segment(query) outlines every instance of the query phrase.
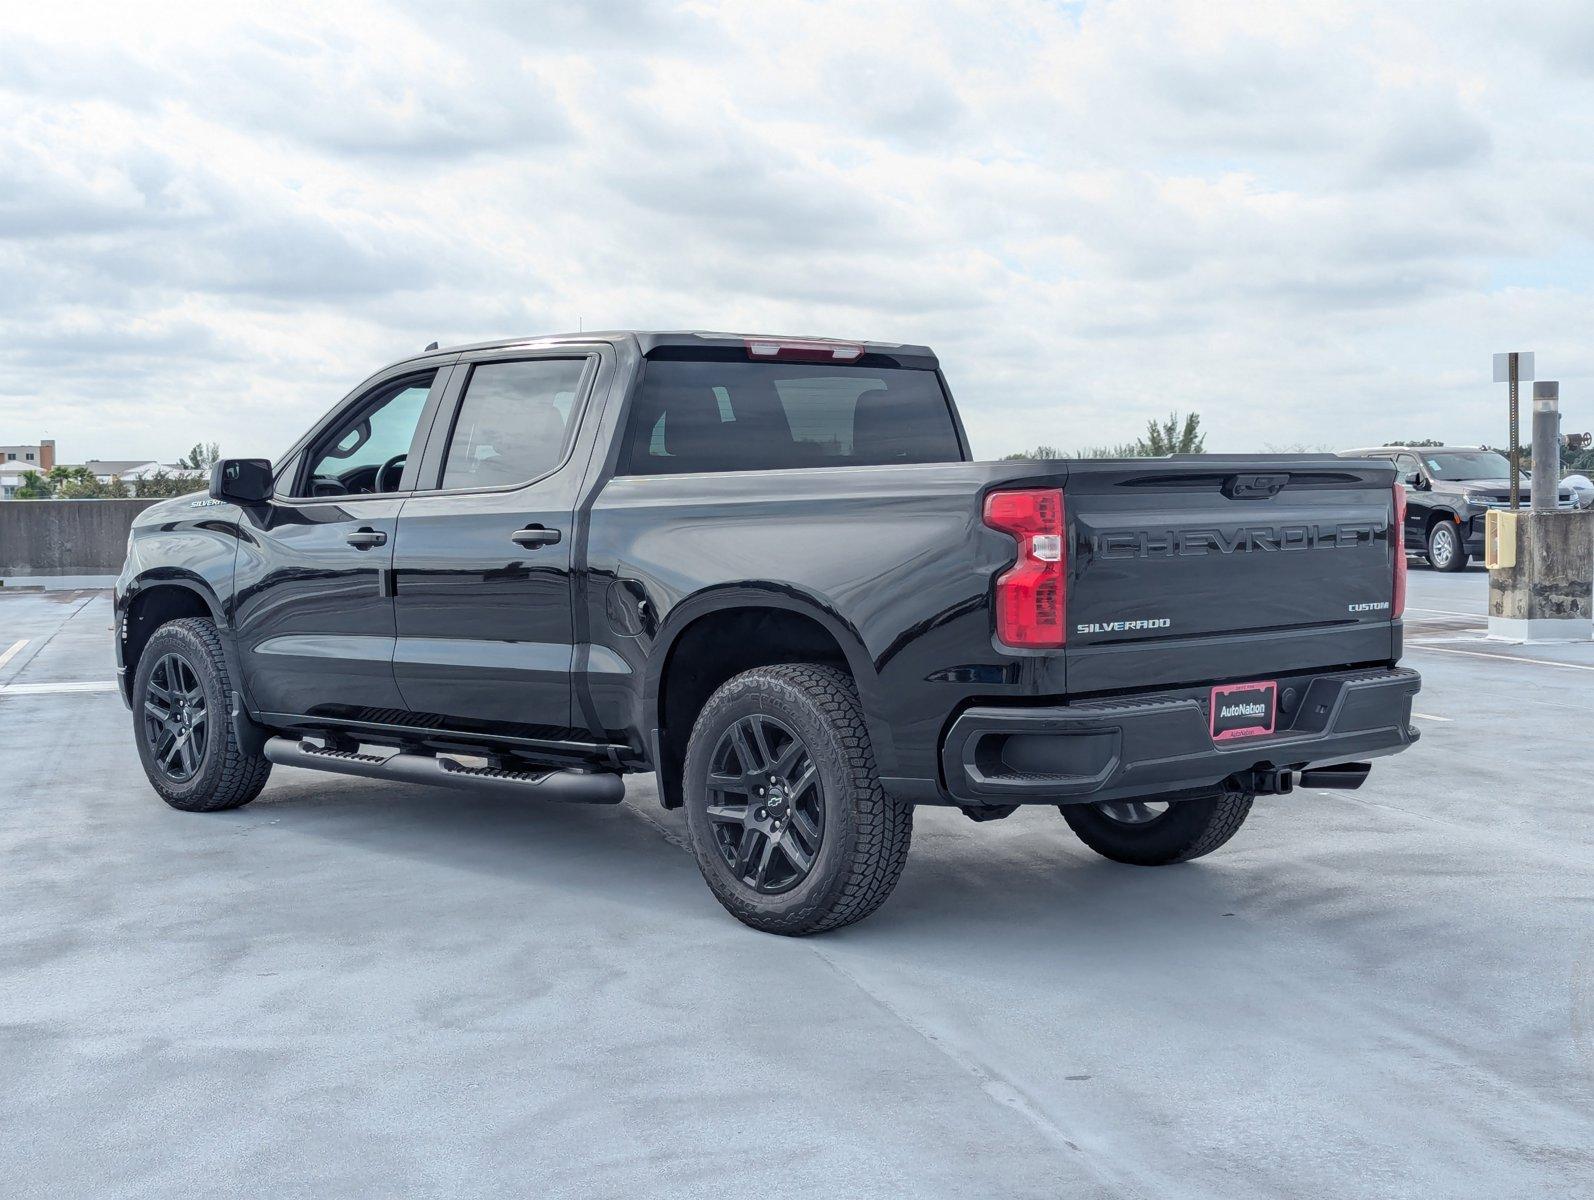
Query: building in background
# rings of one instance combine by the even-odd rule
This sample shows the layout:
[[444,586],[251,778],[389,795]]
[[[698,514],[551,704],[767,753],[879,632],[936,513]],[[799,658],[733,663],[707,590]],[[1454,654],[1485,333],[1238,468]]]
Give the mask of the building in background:
[[55,453],[56,445],[54,439],[46,439],[35,445],[0,445],[0,468],[16,463],[25,464],[22,469],[49,470],[56,464]]
[[37,444],[11,445],[0,445],[0,500],[12,499],[26,471],[47,472],[56,465],[55,455],[56,445],[53,439],[46,439]]
[[125,484],[139,480],[146,480],[163,473],[174,478],[202,481],[207,472],[172,464],[164,464],[154,460],[106,460],[90,459],[81,464],[62,464],[57,462],[55,440],[46,439],[35,445],[0,445],[0,500],[13,500],[28,471],[46,475],[57,466],[86,468],[100,483],[107,484],[117,478]]
[[107,460],[87,459],[83,464],[101,483],[108,483],[114,478],[120,478],[123,482],[144,478],[163,470],[170,474],[190,474],[185,469],[172,464],[161,464],[152,460]]

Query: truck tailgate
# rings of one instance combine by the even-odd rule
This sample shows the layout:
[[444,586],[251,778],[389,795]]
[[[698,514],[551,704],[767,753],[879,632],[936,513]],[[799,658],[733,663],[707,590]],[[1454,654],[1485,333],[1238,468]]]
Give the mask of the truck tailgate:
[[1390,659],[1399,653],[1394,621],[1393,471],[1375,464],[1344,459],[1259,457],[1071,464],[1065,494],[1071,548],[1067,594],[1067,672],[1069,693],[1253,677]]

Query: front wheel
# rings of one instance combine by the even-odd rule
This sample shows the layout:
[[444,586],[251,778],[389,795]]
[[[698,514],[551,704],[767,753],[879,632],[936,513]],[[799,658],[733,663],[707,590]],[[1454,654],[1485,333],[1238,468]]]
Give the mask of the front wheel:
[[1221,847],[1236,833],[1248,815],[1254,798],[1247,793],[1226,792],[1207,797],[1169,802],[1150,798],[1122,801],[1058,806],[1067,823],[1086,845],[1108,859],[1133,865],[1166,865],[1199,858]]
[[703,877],[722,905],[741,922],[763,931],[793,936],[825,932],[863,919],[885,902],[903,870],[911,838],[912,808],[888,797],[881,787],[856,687],[848,674],[824,665],[781,665],[752,670],[732,678],[712,695],[693,726],[684,767],[684,791],[691,842]]
[[1435,523],[1428,536],[1427,556],[1431,566],[1438,571],[1455,572],[1465,568],[1469,558],[1456,526],[1445,518]]
[[139,754],[150,783],[170,806],[189,812],[214,812],[239,807],[253,800],[265,785],[272,763],[238,745],[229,712],[230,678],[217,631],[210,622],[189,617],[163,625],[151,636],[139,661],[133,688],[134,727]]

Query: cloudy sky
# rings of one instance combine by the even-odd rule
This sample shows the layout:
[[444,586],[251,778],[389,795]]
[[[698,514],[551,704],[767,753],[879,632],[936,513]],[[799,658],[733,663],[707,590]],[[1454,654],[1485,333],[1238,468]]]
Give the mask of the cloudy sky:
[[1594,4],[1560,3],[1137,2],[581,3],[49,4],[0,0],[0,443],[56,437],[63,458],[173,456],[202,437],[238,454],[274,454],[373,368],[425,345],[576,328],[705,327],[929,342],[939,350],[981,457],[1046,442],[1068,447],[1126,439],[1169,407],[1201,411],[1214,449],[1343,446],[1409,436],[1501,441],[1504,391],[1488,383],[1491,350],[1536,349],[1542,376],[1561,378],[1569,428],[1594,427]]

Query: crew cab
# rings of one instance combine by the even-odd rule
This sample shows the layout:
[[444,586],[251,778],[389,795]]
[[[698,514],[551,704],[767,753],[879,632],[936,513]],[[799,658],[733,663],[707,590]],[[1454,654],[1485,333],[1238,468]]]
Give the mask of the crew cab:
[[[1392,462],[1407,499],[1404,545],[1408,553],[1423,554],[1434,569],[1447,572],[1463,571],[1470,559],[1483,553],[1487,510],[1510,508],[1511,462],[1503,453],[1484,447],[1391,444],[1386,446],[1344,452],[1345,457]],[[1578,500],[1571,486],[1559,486],[1557,504],[1560,509],[1576,509]],[[1519,472],[1519,504],[1527,508],[1530,486],[1528,472]]]
[[982,822],[1034,803],[1054,806],[1089,847],[1120,862],[1159,866],[1209,854],[1237,831],[1257,794],[1360,785],[1373,759],[1408,747],[1417,674],[1401,665],[1405,564],[1395,537],[1405,500],[1391,463],[1308,455],[1218,455],[1129,460],[975,462],[937,359],[926,346],[703,333],[617,332],[542,337],[436,350],[385,367],[359,385],[277,460],[223,459],[205,495],[166,500],[138,517],[116,591],[115,656],[142,763],[155,790],[177,809],[216,812],[252,801],[275,764],[560,801],[618,803],[625,773],[653,772],[663,806],[683,807],[698,866],[723,906],[752,927],[790,935],[830,930],[874,912],[902,873],[916,805],[952,806]]

